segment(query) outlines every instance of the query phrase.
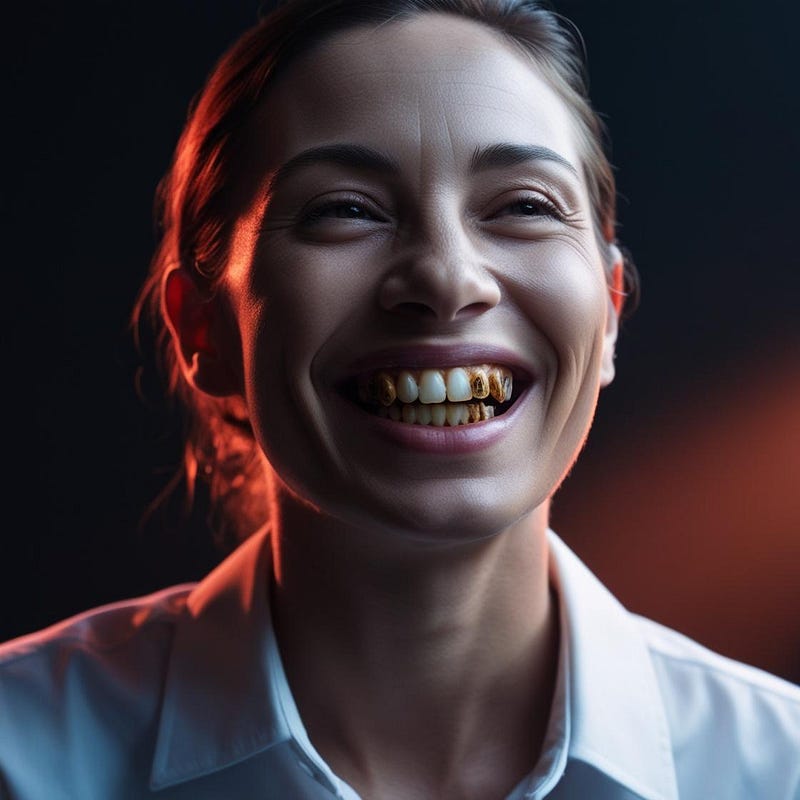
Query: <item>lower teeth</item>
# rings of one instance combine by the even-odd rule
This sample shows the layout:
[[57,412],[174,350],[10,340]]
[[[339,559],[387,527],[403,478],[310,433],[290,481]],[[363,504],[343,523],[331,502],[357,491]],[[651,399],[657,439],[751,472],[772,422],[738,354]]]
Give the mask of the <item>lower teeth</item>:
[[409,424],[430,425],[437,427],[449,426],[453,427],[464,424],[469,424],[493,418],[495,414],[495,408],[480,401],[471,403],[462,402],[454,403],[423,404],[418,402],[406,404],[394,403],[388,406],[378,406],[375,411],[378,416]]

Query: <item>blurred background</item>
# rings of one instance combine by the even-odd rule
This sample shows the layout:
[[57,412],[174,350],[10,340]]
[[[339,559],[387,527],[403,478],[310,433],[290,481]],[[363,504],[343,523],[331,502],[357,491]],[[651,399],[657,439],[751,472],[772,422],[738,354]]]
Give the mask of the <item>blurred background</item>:
[[[552,525],[630,609],[678,629],[713,649],[800,683],[800,175],[799,5],[787,2],[564,0],[554,6],[578,24],[587,45],[593,101],[610,128],[620,196],[620,238],[632,251],[642,276],[642,303],[620,332],[616,382],[602,394],[594,429],[579,463],[555,499]],[[0,640],[24,634],[90,607],[201,577],[219,560],[200,512],[186,525],[141,515],[180,464],[180,445],[169,412],[157,403],[144,375],[144,398],[137,390],[138,357],[127,327],[130,308],[153,251],[152,198],[182,126],[190,99],[221,52],[267,5],[241,0],[185,0],[42,2],[3,12],[3,233],[4,521],[0,538]]]

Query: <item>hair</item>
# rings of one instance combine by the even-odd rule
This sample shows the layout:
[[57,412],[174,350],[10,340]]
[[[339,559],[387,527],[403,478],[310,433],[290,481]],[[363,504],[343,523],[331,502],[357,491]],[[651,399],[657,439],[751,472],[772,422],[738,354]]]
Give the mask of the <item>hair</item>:
[[629,254],[616,240],[616,188],[606,127],[589,100],[586,50],[576,26],[540,0],[280,0],[276,8],[261,16],[219,59],[192,102],[170,166],[157,187],[155,209],[158,241],[148,274],[133,308],[132,323],[139,346],[142,322],[150,325],[151,340],[164,378],[166,396],[178,401],[184,420],[184,456],[182,466],[161,499],[183,482],[189,509],[197,501],[196,490],[205,485],[210,506],[209,524],[220,547],[228,550],[267,521],[269,510],[268,478],[241,399],[212,398],[192,388],[183,377],[175,347],[165,323],[160,291],[165,273],[178,265],[190,273],[201,290],[212,295],[224,274],[236,210],[233,190],[243,179],[237,158],[247,125],[271,84],[296,58],[332,35],[358,26],[383,24],[428,13],[446,13],[477,21],[495,31],[528,56],[573,114],[582,151],[582,167],[591,203],[594,228],[605,261],[610,268],[612,242],[621,248],[625,262],[625,314],[629,314],[638,301],[638,275]]

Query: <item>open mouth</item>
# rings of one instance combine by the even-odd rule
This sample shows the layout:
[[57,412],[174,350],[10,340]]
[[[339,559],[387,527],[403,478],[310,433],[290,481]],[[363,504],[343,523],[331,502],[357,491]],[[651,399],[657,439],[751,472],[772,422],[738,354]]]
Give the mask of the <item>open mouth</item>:
[[[474,424],[500,416],[510,408],[521,392],[524,382],[506,366],[491,364],[435,369],[386,369],[364,373],[351,380],[345,388],[345,394],[369,413],[401,423],[442,427]],[[515,383],[518,391],[514,395]]]

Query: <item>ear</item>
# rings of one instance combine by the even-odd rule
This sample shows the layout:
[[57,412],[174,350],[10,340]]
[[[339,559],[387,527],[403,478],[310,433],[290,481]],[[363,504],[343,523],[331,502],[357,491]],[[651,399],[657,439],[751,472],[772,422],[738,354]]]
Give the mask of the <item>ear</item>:
[[203,295],[187,272],[182,267],[175,267],[164,276],[161,295],[163,312],[177,350],[182,371],[187,381],[197,389],[211,396],[222,397],[240,393],[241,383],[234,368],[238,362],[231,346],[232,336],[218,295],[208,298]]
[[609,244],[613,260],[608,289],[608,305],[606,325],[604,337],[600,376],[602,388],[608,386],[612,381],[615,375],[615,366],[614,361],[620,314],[622,310],[624,298],[624,260],[621,252],[615,244]]

